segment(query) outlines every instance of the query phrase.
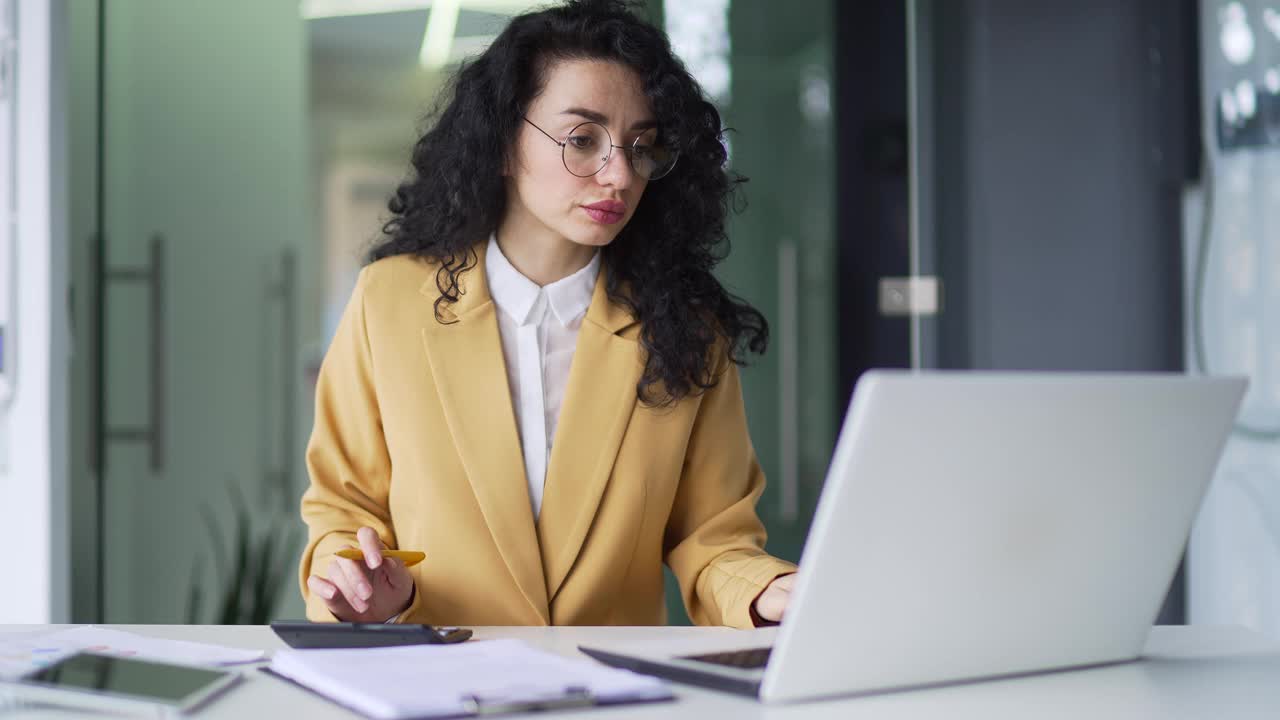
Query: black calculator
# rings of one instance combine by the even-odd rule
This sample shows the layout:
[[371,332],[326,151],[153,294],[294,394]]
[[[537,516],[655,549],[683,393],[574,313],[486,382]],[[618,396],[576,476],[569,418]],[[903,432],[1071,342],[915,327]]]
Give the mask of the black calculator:
[[273,631],[290,647],[304,649],[331,648],[362,648],[433,644],[450,644],[464,642],[472,636],[472,630],[456,627],[441,627],[419,624],[371,623],[317,623],[297,621],[276,621],[269,624]]

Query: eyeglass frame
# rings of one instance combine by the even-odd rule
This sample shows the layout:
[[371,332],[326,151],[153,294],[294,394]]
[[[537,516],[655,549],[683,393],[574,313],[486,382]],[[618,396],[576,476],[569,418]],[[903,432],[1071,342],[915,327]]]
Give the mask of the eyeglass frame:
[[635,138],[631,146],[621,146],[612,143],[612,135],[602,123],[589,120],[577,124],[570,132],[585,124],[594,124],[600,126],[606,133],[610,150],[604,161],[598,169],[589,175],[579,175],[569,169],[564,153],[568,141],[560,141],[522,114],[522,119],[560,147],[562,152],[562,164],[571,175],[582,178],[593,177],[605,169],[612,158],[612,148],[622,149],[627,155],[629,165],[632,171],[647,182],[661,179],[669,175],[679,160],[679,150],[672,151],[675,156],[675,160],[667,170],[656,178],[652,176],[645,178],[635,166],[634,146],[640,141],[640,137]]

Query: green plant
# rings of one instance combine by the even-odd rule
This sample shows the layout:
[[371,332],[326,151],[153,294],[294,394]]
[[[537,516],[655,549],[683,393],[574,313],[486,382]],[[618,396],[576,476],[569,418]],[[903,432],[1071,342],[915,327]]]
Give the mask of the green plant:
[[[299,532],[296,516],[288,516],[278,512],[260,520],[251,513],[235,482],[229,483],[234,522],[234,533],[228,550],[225,535],[207,504],[201,510],[202,519],[211,539],[219,597],[213,624],[265,624],[270,621],[281,590],[291,578]],[[204,589],[200,580],[204,573],[204,555],[199,555],[195,561],[187,599],[187,623],[201,623]]]

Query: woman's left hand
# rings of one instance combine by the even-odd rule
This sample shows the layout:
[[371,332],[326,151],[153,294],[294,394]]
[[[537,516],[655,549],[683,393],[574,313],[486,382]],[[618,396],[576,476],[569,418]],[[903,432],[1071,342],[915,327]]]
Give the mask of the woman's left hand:
[[795,579],[795,573],[776,577],[755,600],[755,606],[756,614],[762,619],[769,622],[780,622],[788,604],[791,590]]

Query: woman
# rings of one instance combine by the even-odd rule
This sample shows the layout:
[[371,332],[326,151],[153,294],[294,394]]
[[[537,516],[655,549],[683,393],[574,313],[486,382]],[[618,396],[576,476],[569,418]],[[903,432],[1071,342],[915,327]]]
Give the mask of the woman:
[[[673,569],[694,622],[749,627],[781,619],[795,567],[764,553],[765,531],[754,510],[765,483],[748,436],[737,367],[743,347],[763,353],[768,329],[760,313],[729,296],[714,278],[731,191],[718,114],[673,54],[664,35],[615,0],[580,0],[516,18],[486,51],[458,73],[448,105],[413,150],[414,171],[389,203],[393,216],[363,271],[320,371],[314,429],[307,455],[311,484],[301,503],[310,534],[301,565],[302,588],[312,620],[483,625],[554,624],[662,624],[665,620],[662,563]],[[426,551],[427,560],[413,568],[381,555],[384,547]],[[337,549],[361,547],[363,562],[334,556]]]

